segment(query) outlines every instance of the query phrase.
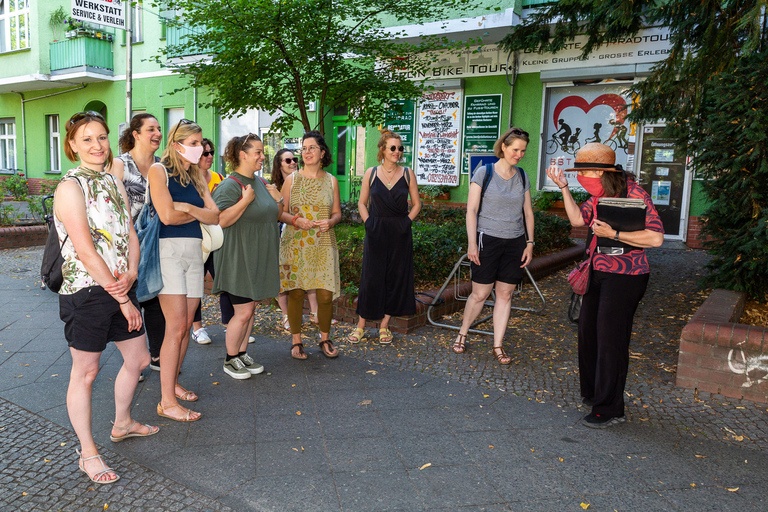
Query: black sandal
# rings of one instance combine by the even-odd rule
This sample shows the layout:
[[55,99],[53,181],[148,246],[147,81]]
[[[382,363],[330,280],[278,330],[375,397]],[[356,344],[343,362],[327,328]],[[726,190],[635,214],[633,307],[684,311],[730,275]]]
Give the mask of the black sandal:
[[332,343],[330,339],[328,340],[323,340],[318,344],[325,357],[330,358],[335,358],[339,356],[339,351],[338,353],[338,349],[335,354],[331,353],[330,350],[334,348]]
[[461,354],[466,352],[467,350],[468,343],[466,342],[467,334],[463,334],[459,333],[452,347],[452,351],[457,354]]
[[[299,342],[300,343],[296,343],[292,344],[291,349],[291,357],[295,359],[303,360],[307,360],[307,355],[304,350],[303,343]],[[299,355],[294,355],[293,348],[295,347],[299,347],[298,349]]]

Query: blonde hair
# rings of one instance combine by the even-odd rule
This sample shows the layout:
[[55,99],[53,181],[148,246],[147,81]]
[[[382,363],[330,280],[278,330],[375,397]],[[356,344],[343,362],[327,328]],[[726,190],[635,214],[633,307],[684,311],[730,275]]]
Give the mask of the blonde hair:
[[400,136],[396,133],[388,130],[384,130],[381,134],[380,139],[377,144],[378,149],[377,160],[380,163],[382,163],[384,158],[384,154],[386,150],[387,141],[394,138],[400,140],[402,145],[402,140]]
[[174,147],[174,143],[181,143],[189,137],[198,133],[202,133],[201,127],[195,123],[187,120],[182,120],[172,127],[169,133],[166,147],[161,157],[161,162],[171,171],[170,176],[177,179],[180,184],[185,187],[191,182],[202,198],[208,189],[207,184],[197,164],[191,164],[188,170],[184,170],[184,160]]

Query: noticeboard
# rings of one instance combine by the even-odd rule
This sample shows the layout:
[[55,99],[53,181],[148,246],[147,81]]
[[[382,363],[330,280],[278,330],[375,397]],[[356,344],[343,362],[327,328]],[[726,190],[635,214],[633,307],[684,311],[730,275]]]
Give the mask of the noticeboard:
[[460,154],[461,149],[459,145],[462,117],[461,112],[463,91],[460,89],[430,91],[422,97],[417,109],[418,127],[418,142],[416,160],[416,177],[419,185],[440,185],[459,186]]
[[478,95],[466,96],[464,115],[464,131],[463,148],[465,159],[463,170],[464,174],[470,173],[472,169],[469,163],[469,154],[492,153],[494,144],[500,135],[502,94]]
[[393,106],[392,110],[388,111],[385,120],[385,128],[399,135],[405,149],[402,164],[407,167],[413,167],[413,155],[415,118],[414,114],[415,106],[415,100],[405,99],[407,100],[393,100],[389,102]]

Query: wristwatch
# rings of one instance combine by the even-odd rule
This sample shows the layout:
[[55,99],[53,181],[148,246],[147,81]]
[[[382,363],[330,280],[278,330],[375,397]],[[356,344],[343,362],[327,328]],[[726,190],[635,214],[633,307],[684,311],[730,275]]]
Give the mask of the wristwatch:
[[619,241],[619,237],[620,231],[617,230],[615,235],[614,238],[615,241]]

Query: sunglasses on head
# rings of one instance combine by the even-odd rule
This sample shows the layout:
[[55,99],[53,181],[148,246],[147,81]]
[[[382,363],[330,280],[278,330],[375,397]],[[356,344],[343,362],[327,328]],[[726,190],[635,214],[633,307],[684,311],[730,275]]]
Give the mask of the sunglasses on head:
[[529,137],[529,133],[523,130],[522,130],[515,128],[510,131],[511,136],[512,135]]
[[389,147],[389,150],[392,152],[400,151],[398,152],[404,152],[404,148],[405,149],[403,145],[397,146],[393,145]]
[[287,164],[295,163],[297,164],[299,160],[299,159],[295,157],[291,158],[284,158],[283,161],[284,162]]
[[[175,133],[181,125],[186,124],[195,124],[194,122],[188,119],[184,118],[183,118],[179,120],[179,122],[174,126],[173,131],[174,136],[176,134]],[[173,138],[169,133],[169,141],[173,141]]]
[[93,111],[83,111],[73,115],[69,120],[67,126],[68,128],[80,121],[86,118],[96,118],[104,121],[104,117],[100,113]]

